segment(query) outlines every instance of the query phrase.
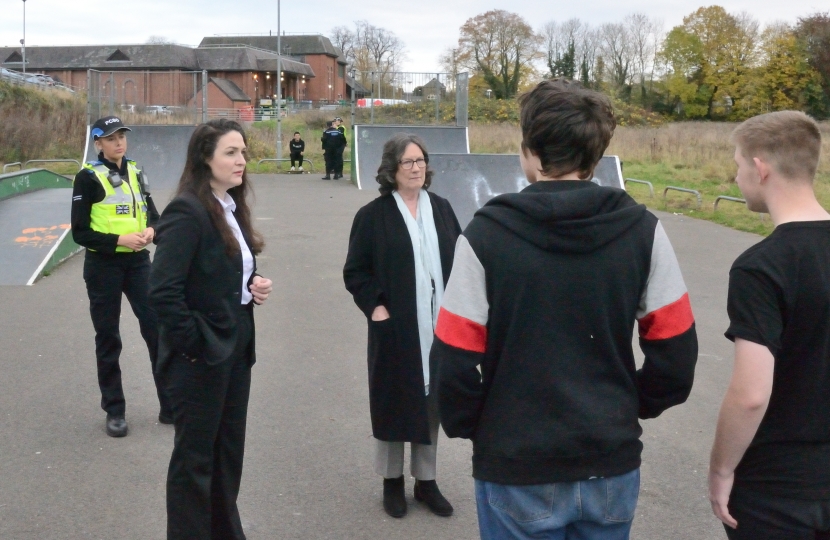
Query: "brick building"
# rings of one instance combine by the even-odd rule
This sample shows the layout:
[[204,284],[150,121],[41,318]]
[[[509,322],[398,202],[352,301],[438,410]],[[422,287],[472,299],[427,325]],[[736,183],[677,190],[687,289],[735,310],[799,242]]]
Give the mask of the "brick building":
[[[320,35],[283,35],[280,40],[283,54],[307,65],[314,71],[315,77],[306,83],[307,89],[307,100],[335,102],[342,99],[348,99],[349,93],[347,86],[346,67],[347,63],[341,52],[331,42],[327,37]],[[207,37],[202,40],[200,47],[243,45],[262,50],[277,52],[277,36],[266,35],[260,36],[223,36]],[[285,88],[284,95],[290,95],[290,88]]]
[[[208,71],[208,108],[238,108],[259,105],[259,99],[275,97],[279,78],[283,97],[289,101],[334,102],[349,95],[346,82],[345,59],[326,37],[317,35],[282,37],[281,77],[277,75],[276,36],[249,36],[205,38],[197,48],[170,44],[26,47],[26,72],[43,73],[72,88],[85,90],[88,83],[88,69],[103,72],[100,76],[98,95],[119,105],[201,106],[202,86],[201,70]],[[22,71],[22,57],[19,48],[0,47],[0,67]]]

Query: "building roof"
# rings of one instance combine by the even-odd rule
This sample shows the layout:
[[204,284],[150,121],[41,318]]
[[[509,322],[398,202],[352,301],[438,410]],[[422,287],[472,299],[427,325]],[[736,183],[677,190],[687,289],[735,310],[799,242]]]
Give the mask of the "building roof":
[[[178,69],[188,71],[206,70],[215,71],[276,71],[277,54],[273,51],[242,45],[195,48],[178,45],[143,45],[71,46],[26,47],[26,66],[28,70],[95,69],[105,71],[164,69]],[[313,69],[299,60],[282,56],[282,71],[307,77],[315,77]],[[11,68],[22,67],[19,47],[1,47],[0,52],[0,65]]]
[[[169,69],[200,70],[193,48],[184,46],[162,44],[156,45],[138,45],[56,46],[36,47],[26,47],[26,68],[32,70],[59,69],[101,69],[110,70],[133,69]],[[0,65],[13,67],[23,62],[6,62],[16,51],[19,55],[20,47],[1,47],[0,52]]]
[[347,74],[346,77],[346,85],[352,88],[355,93],[357,94],[368,95],[372,92],[364,86],[354,78]]
[[[339,63],[346,64],[341,51],[331,43],[328,37],[321,35],[286,35],[280,37],[283,54],[298,56],[314,54],[324,54],[338,59]],[[277,52],[277,36],[253,36],[216,36],[203,38],[199,46],[232,45],[245,45]]]
[[251,98],[244,93],[235,83],[227,79],[214,77],[210,77],[210,82],[214,83],[227,97],[233,101],[251,102]]
[[[278,55],[274,52],[243,45],[218,45],[202,47],[195,49],[200,68],[212,71],[276,71]],[[281,66],[282,71],[314,78],[315,73],[309,65],[283,55],[281,59]]]

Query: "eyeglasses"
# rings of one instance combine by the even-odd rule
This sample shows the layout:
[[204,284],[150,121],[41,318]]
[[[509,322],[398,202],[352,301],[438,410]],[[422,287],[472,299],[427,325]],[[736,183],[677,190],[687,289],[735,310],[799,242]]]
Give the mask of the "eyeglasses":
[[404,169],[408,170],[412,169],[413,165],[417,163],[419,169],[424,169],[426,165],[426,161],[424,158],[420,158],[416,160],[407,159],[399,161],[400,166]]

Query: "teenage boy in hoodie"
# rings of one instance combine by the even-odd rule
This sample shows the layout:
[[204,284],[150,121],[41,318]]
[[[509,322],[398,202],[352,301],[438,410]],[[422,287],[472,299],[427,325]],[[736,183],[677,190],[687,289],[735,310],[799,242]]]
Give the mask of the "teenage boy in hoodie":
[[775,226],[773,233],[740,255],[731,268],[727,306],[730,323],[725,336],[735,343],[734,372],[720,411],[709,470],[709,496],[714,513],[724,523],[729,540],[830,540],[830,316],[830,216],[816,199],[813,186],[821,149],[821,133],[815,121],[802,112],[782,111],[753,117],[737,127],[732,136],[736,149],[734,158],[738,166],[736,181],[751,211],[768,212]]
[[[627,539],[636,508],[642,447],[639,419],[654,418],[671,406],[684,402],[691,390],[697,354],[695,325],[686,288],[671,244],[657,218],[620,189],[598,186],[589,180],[610,141],[616,124],[608,98],[566,80],[549,80],[521,98],[522,167],[531,185],[519,193],[497,196],[480,209],[457,242],[454,264],[439,314],[432,351],[442,424],[448,436],[473,439],[473,466],[481,539],[534,538]],[[645,359],[642,368],[636,369],[631,339],[636,322]]]

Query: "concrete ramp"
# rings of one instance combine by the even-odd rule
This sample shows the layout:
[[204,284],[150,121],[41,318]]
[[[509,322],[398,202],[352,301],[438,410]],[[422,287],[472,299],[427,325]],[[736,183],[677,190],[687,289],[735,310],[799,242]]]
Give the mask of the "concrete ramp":
[[[430,190],[450,201],[463,230],[473,217],[474,213],[493,197],[505,193],[515,193],[526,187],[528,183],[521,167],[518,155],[492,154],[464,154],[430,153],[430,166],[435,172]],[[625,189],[618,156],[604,156],[597,167],[593,181],[597,184]]]
[[398,133],[411,133],[423,138],[430,156],[433,152],[467,154],[469,150],[467,127],[376,125],[355,125],[352,171],[352,177],[356,182],[359,189],[376,189],[378,185],[375,180],[380,163],[384,144],[394,135]]
[[[127,134],[128,143],[127,154],[128,158],[136,161],[149,180],[151,194],[160,191],[168,192],[176,189],[186,161],[187,146],[191,136],[195,129],[195,125],[138,125],[129,127],[132,131]],[[97,159],[97,153],[90,137],[87,144],[84,162]]]
[[44,189],[0,200],[0,285],[31,285],[45,271],[49,271],[60,262],[80,249],[72,240],[70,230],[71,197],[72,191],[70,187],[55,189]]

